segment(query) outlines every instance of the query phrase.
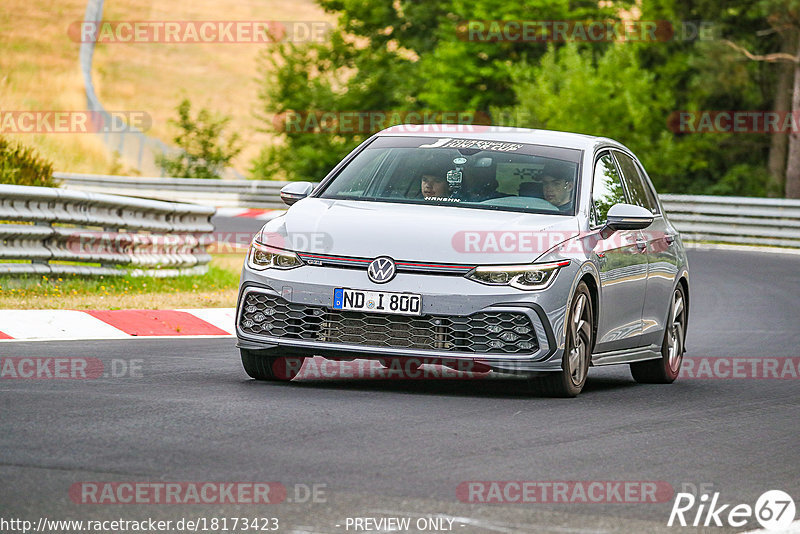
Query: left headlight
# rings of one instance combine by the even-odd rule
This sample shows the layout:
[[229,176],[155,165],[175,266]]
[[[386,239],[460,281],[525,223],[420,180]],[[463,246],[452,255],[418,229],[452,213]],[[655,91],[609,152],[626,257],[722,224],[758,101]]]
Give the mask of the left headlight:
[[486,266],[479,266],[466,275],[467,278],[488,285],[506,285],[524,290],[538,290],[547,288],[562,267],[569,265],[570,260],[556,262],[541,264]]
[[281,269],[285,270],[295,268],[304,265],[302,261],[294,252],[265,245],[254,240],[251,245],[248,255],[248,265],[251,269],[258,270],[262,270],[270,268]]

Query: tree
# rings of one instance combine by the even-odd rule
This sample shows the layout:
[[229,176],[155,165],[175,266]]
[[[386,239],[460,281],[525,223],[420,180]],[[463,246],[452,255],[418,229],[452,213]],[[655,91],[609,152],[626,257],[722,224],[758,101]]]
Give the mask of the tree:
[[666,127],[666,118],[670,113],[675,97],[667,88],[657,86],[655,74],[641,68],[636,49],[628,44],[617,43],[598,55],[589,49],[581,51],[576,44],[570,43],[559,49],[551,47],[538,63],[517,65],[513,76],[516,95],[520,104],[505,112],[516,126],[561,130],[608,137],[622,142],[638,155],[659,187],[664,190],[687,188],[681,179],[688,173],[697,171],[703,160],[697,156],[697,146],[685,147]]
[[0,135],[0,183],[5,184],[47,187],[58,187],[58,181],[53,178],[52,164],[38,155],[34,149],[18,144],[13,144]]
[[[781,113],[792,113],[795,125],[800,116],[800,2],[767,0],[761,4],[770,12],[767,18],[772,30],[765,33],[779,35],[781,42],[780,52],[755,54],[734,41],[725,39],[725,43],[751,61],[778,64],[778,82],[776,88],[774,111]],[[786,198],[800,198],[800,131],[795,126],[789,134],[783,132],[773,134],[769,160],[769,168],[774,183],[779,186],[782,170],[784,174],[785,187],[784,192]]]
[[[411,0],[317,0],[322,7],[339,15],[338,26],[327,43],[282,44],[262,55],[261,113],[266,130],[277,133],[278,142],[264,148],[252,167],[253,176],[261,178],[283,177],[293,180],[319,180],[350,150],[373,131],[337,131],[332,133],[287,130],[279,119],[295,112],[302,114],[320,112],[458,111],[485,117],[492,106],[509,106],[514,104],[510,67],[528,57],[539,57],[547,50],[541,43],[519,42],[486,42],[464,39],[458,32],[466,20],[504,19],[566,20],[572,18],[608,18],[615,12],[611,7],[600,8],[595,0],[528,0],[514,4],[499,0],[421,2]],[[623,1],[616,4],[626,6],[631,2]]]
[[[758,55],[768,55],[781,51],[787,44],[775,27],[787,28],[776,20],[782,9],[798,0],[731,0],[717,2],[706,0],[652,0],[642,4],[642,20],[711,21],[711,34],[693,41],[677,40],[653,46],[638,46],[642,67],[656,75],[656,84],[670,88],[675,98],[673,110],[788,110],[790,90],[786,71],[771,63],[748,61],[744,55],[725,43],[732,42]],[[711,194],[727,194],[783,196],[788,136],[780,134],[744,133],[732,135],[715,133],[679,135],[675,139],[689,150],[695,149],[707,166],[686,176],[686,190]],[[714,143],[706,143],[703,137],[711,137]],[[680,189],[664,189],[676,192]]]
[[319,180],[348,152],[366,138],[372,132],[354,128],[329,132],[311,127],[305,122],[297,129],[284,119],[294,114],[305,117],[314,117],[317,112],[346,112],[408,109],[404,90],[405,80],[413,76],[411,63],[386,49],[371,50],[357,47],[340,31],[334,31],[328,43],[282,44],[273,53],[262,55],[262,61],[265,65],[260,97],[263,103],[261,115],[267,131],[278,133],[279,140],[276,144],[264,147],[253,165],[252,173],[255,178],[272,179],[278,177],[293,180]]
[[[400,110],[464,111],[491,115],[494,123],[582,132],[611,137],[625,143],[641,157],[662,192],[758,196],[783,193],[769,173],[780,158],[780,137],[761,133],[737,134],[672,132],[669,127],[670,116],[681,110],[767,110],[776,104],[778,73],[760,62],[738,60],[742,56],[722,42],[723,37],[759,54],[777,53],[783,43],[777,33],[762,35],[785,0],[650,0],[646,2],[579,0],[443,0],[439,2],[417,2],[410,0],[316,0],[323,8],[339,15],[339,23],[329,43],[285,44],[268,56],[261,92],[262,112],[266,125],[290,112]],[[653,42],[611,42],[607,40],[550,44],[549,48],[541,42],[464,38],[465,21],[602,21],[634,18],[643,21],[673,21],[676,30],[700,21],[713,21],[714,36],[686,39],[683,34]],[[253,169],[255,176],[310,180],[318,179],[371,132],[319,132],[289,131],[277,120],[277,142],[263,150]]]
[[229,117],[216,116],[203,107],[194,118],[191,114],[191,105],[188,99],[183,99],[177,108],[178,121],[170,119],[170,123],[178,128],[179,132],[173,139],[180,151],[174,154],[162,154],[157,157],[157,162],[167,176],[191,178],[219,178],[221,173],[242,150],[237,132],[230,135],[226,140],[222,139],[223,130],[230,120]]

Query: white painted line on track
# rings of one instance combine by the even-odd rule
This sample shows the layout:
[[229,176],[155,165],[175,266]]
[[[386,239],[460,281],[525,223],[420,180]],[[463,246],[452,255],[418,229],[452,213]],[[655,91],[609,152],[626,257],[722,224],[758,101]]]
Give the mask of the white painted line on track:
[[47,339],[116,339],[130,337],[128,334],[84,312],[72,310],[0,310],[0,331],[13,338],[34,340]]
[[232,335],[235,334],[235,308],[210,308],[206,309],[182,309],[176,310],[189,313],[215,326],[220,329],[225,331]]
[[4,339],[0,340],[0,346],[4,343],[28,342],[79,341],[95,341],[112,340],[117,341],[121,340],[125,341],[130,340],[158,340],[197,339],[235,339],[236,335],[178,335],[148,336],[133,336],[125,335],[122,337],[107,337],[109,338],[97,337],[90,338],[82,337],[67,337],[14,339]]

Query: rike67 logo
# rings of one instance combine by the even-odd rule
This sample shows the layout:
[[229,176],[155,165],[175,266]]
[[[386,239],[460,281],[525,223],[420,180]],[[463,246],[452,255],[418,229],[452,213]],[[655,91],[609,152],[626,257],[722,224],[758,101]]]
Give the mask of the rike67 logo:
[[681,526],[703,527],[716,526],[744,527],[753,517],[765,530],[776,531],[787,531],[795,518],[795,503],[791,496],[780,490],[769,490],[762,494],[756,501],[754,506],[744,503],[735,505],[719,503],[720,492],[716,492],[711,495],[704,493],[698,499],[693,493],[677,493],[667,525],[672,526],[676,523]]

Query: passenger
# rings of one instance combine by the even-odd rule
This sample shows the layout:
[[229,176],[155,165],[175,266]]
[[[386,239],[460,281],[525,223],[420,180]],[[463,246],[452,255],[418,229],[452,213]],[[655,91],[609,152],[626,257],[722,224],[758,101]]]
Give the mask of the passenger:
[[550,169],[545,168],[541,178],[544,199],[555,206],[563,213],[571,212],[573,208],[573,198],[574,180],[567,178],[563,178],[563,174],[554,172]]

